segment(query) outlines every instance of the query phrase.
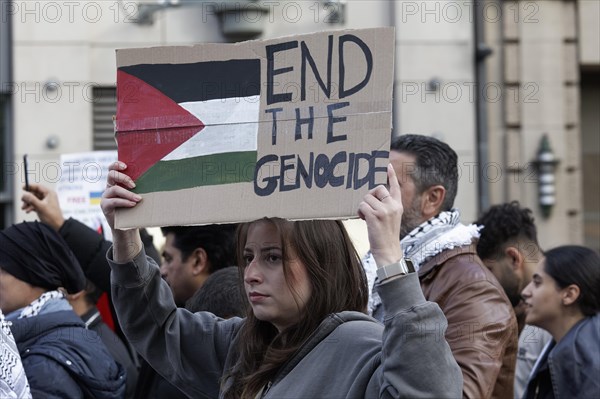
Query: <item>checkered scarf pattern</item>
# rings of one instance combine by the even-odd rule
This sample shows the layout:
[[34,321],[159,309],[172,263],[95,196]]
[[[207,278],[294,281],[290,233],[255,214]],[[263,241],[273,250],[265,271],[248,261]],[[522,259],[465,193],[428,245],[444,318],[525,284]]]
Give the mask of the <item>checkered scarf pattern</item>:
[[0,398],[32,398],[29,385],[21,360],[20,355],[10,328],[11,323],[5,320],[2,312],[0,309]]
[[[401,240],[404,256],[411,259],[417,272],[421,265],[434,256],[444,251],[457,247],[471,244],[472,240],[479,237],[479,228],[474,225],[464,225],[460,223],[460,213],[456,208],[449,211],[445,211],[421,224]],[[370,251],[363,259],[363,264],[369,285],[370,291],[368,306],[370,314],[381,304],[381,300],[374,288],[376,281],[376,274],[377,266]]]
[[20,319],[25,318],[36,316],[38,315],[40,311],[46,303],[52,300],[66,298],[63,292],[56,290],[43,293],[40,297],[32,302],[22,310],[18,318]]

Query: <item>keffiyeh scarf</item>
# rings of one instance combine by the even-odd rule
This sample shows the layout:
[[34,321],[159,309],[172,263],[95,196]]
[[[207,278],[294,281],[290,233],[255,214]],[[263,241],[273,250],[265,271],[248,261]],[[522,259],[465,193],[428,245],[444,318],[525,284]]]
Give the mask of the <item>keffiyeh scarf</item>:
[[66,298],[63,292],[56,290],[43,293],[40,297],[32,302],[23,309],[18,317],[19,319],[31,317],[38,315],[45,304],[52,300]]
[[[434,256],[446,250],[461,246],[470,245],[473,239],[479,237],[479,228],[472,224],[467,226],[459,222],[460,218],[460,212],[456,209],[443,212],[418,226],[400,241],[403,250],[404,256],[411,259],[417,272],[421,265]],[[381,300],[378,294],[374,290],[374,286],[376,282],[376,274],[377,266],[371,253],[369,251],[363,260],[363,263],[369,284],[370,294],[368,306],[370,314],[381,304]]]
[[0,398],[31,398],[30,388],[28,382],[15,341],[10,328],[10,322],[6,321],[0,309]]

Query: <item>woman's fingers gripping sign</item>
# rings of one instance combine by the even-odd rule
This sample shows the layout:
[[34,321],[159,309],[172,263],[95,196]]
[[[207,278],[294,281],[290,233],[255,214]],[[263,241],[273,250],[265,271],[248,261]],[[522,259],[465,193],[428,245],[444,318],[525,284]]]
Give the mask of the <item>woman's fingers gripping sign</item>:
[[119,208],[132,208],[143,199],[141,196],[131,191],[136,186],[134,182],[126,173],[127,165],[119,160],[110,165],[107,180],[107,185],[101,200],[101,207],[104,214],[111,229],[114,229],[114,220],[115,210]]

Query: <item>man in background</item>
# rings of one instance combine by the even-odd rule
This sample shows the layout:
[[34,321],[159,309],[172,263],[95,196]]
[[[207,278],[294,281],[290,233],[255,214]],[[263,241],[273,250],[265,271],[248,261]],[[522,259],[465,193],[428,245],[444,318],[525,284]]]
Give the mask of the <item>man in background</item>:
[[[456,152],[446,144],[432,137],[417,135],[402,135],[393,139],[391,144],[390,161],[394,168],[401,188],[404,211],[401,223],[400,243],[405,257],[411,259],[417,271],[426,300],[437,302],[449,322],[445,337],[463,374],[463,396],[471,398],[505,398],[513,396],[513,386],[517,340],[517,326],[513,310],[501,286],[477,256],[475,242],[479,235],[477,226],[472,225],[466,226],[460,223],[460,214],[453,206],[458,187],[458,164]],[[369,252],[363,262],[371,287],[374,281],[375,262]],[[385,315],[377,295],[372,295],[370,306],[375,317],[382,320]]]
[[166,239],[162,254],[163,260],[160,267],[161,275],[171,288],[175,302],[178,307],[184,307],[187,300],[191,298],[205,282],[212,273],[234,264],[234,239],[235,225],[222,224],[221,225],[163,227],[161,229]]
[[191,312],[209,311],[219,317],[226,319],[234,317],[245,317],[248,302],[243,291],[243,281],[238,266],[230,266],[215,272],[208,278],[202,286],[186,303],[186,308]]
[[517,201],[512,202],[493,206],[480,217],[475,223],[484,227],[481,231],[477,246],[478,255],[498,280],[505,291],[514,309],[517,319],[520,333],[519,338],[514,386],[514,397],[520,399],[524,394],[527,384],[529,375],[538,357],[544,347],[552,338],[549,333],[542,329],[524,324],[525,314],[524,303],[521,297],[521,291],[531,280],[537,265],[543,257],[537,238],[537,231],[531,209],[521,207]]

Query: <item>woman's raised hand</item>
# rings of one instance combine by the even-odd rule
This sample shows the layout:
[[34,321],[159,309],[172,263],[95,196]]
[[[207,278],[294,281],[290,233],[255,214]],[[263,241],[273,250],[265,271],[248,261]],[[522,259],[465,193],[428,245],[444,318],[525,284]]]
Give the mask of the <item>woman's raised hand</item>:
[[395,171],[390,163],[388,165],[387,172],[389,184],[389,189],[382,185],[377,186],[366,194],[358,209],[358,214],[362,219],[366,221],[371,252],[378,266],[380,267],[397,262],[401,259],[403,255],[400,244],[400,228],[403,209],[401,198],[401,192]]
[[135,183],[129,176],[124,173],[127,168],[127,164],[117,161],[109,166],[109,171],[107,181],[107,186],[102,196],[101,203],[101,207],[104,214],[110,227],[114,232],[114,221],[116,208],[131,208],[141,201],[142,197],[128,190],[135,188]]
[[118,208],[131,208],[137,205],[142,199],[142,197],[128,190],[136,187],[132,179],[124,173],[128,166],[122,162],[117,161],[109,166],[109,171],[107,181],[107,186],[102,196],[101,203],[101,207],[113,234],[113,261],[120,263],[124,263],[129,261],[139,254],[143,247],[140,237],[138,229],[120,230],[115,230],[114,226],[115,212]]

